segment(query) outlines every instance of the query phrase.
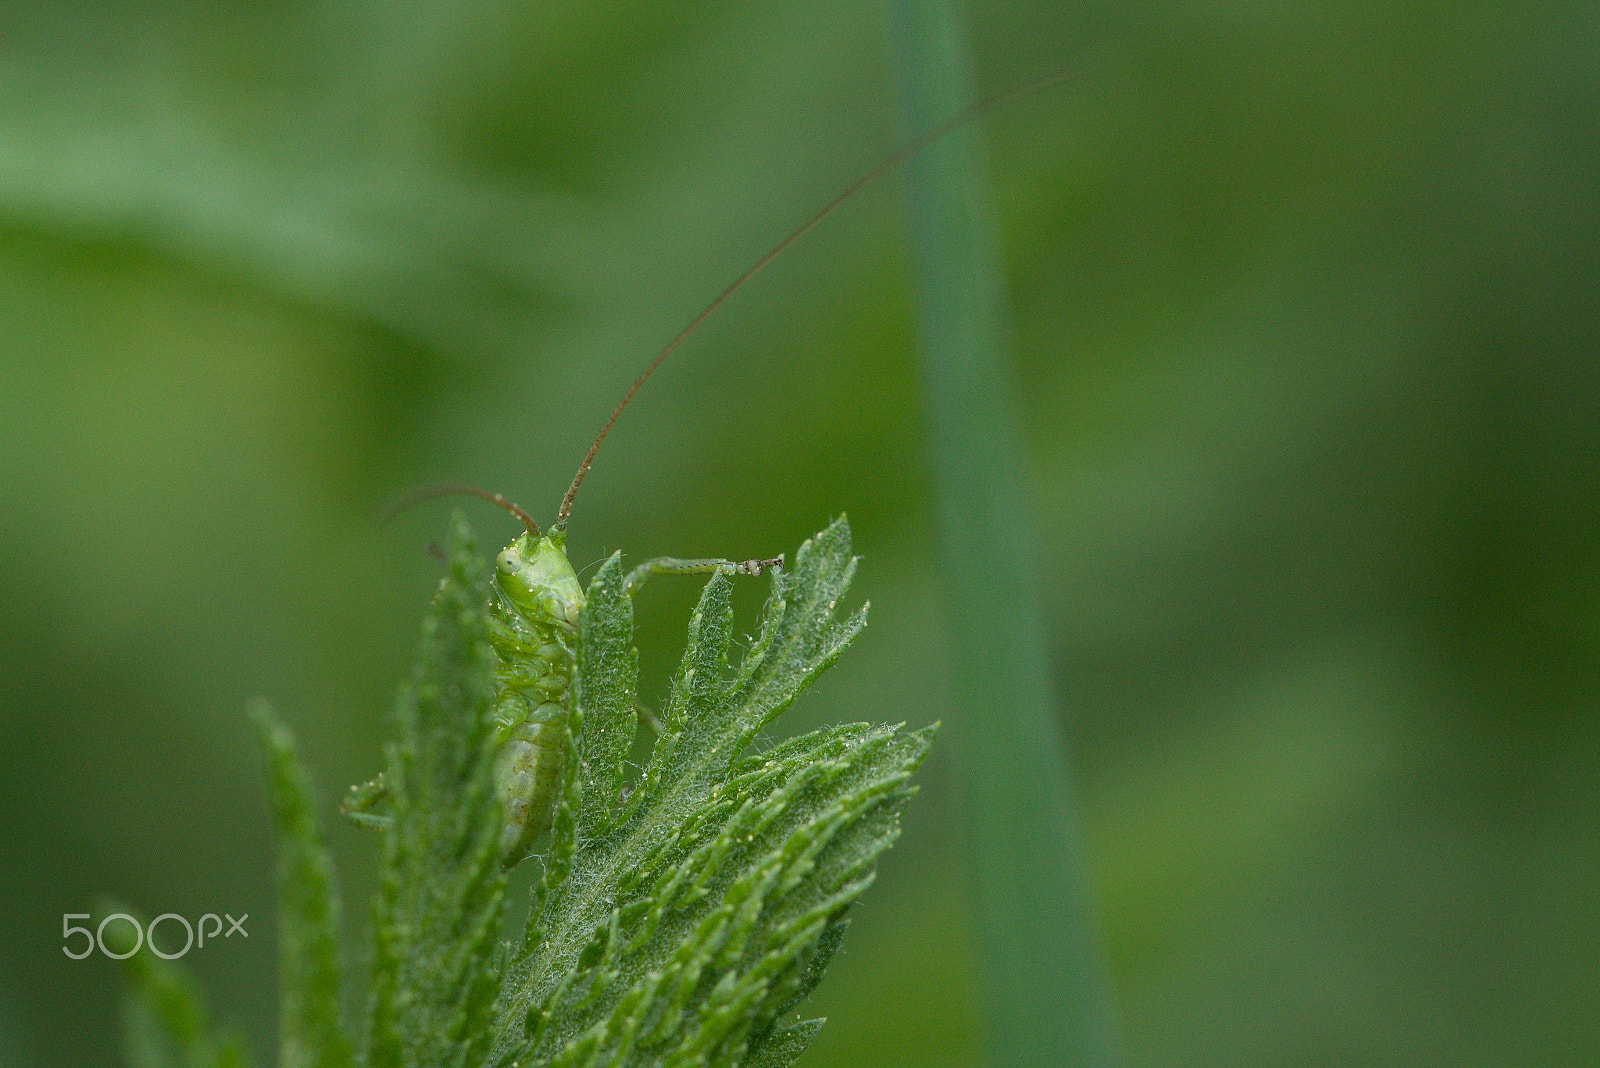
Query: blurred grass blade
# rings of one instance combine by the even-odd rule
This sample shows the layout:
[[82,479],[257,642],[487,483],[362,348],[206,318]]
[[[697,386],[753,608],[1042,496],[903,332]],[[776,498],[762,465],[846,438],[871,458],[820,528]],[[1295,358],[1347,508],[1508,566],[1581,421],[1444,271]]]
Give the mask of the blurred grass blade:
[[[972,711],[956,728],[970,848],[973,852],[989,1062],[997,1066],[1104,1065],[1113,1062],[1115,1046],[1103,971],[1089,921],[1078,829],[1066,778],[1064,740],[1048,678],[1037,578],[1039,572],[1019,470],[1023,453],[1007,356],[1008,325],[975,128],[959,130],[910,161],[906,171],[918,301],[919,326],[950,632],[960,709]],[[897,0],[894,30],[904,115],[910,131],[924,130],[970,103],[963,35],[953,0]]]

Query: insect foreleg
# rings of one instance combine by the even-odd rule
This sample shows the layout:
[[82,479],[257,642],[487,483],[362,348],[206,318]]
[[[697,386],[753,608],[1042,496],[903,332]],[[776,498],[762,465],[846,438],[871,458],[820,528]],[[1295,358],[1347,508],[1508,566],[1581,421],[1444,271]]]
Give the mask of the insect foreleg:
[[648,560],[634,568],[626,581],[625,590],[630,594],[636,591],[651,574],[701,574],[719,571],[729,574],[759,575],[767,568],[781,568],[784,556],[767,559],[753,559],[740,562],[723,559],[684,559],[668,557],[661,557]]
[[351,787],[340,807],[342,814],[353,823],[361,826],[380,829],[392,823],[392,816],[373,813],[373,809],[388,799],[389,790],[385,775],[381,773],[371,781]]

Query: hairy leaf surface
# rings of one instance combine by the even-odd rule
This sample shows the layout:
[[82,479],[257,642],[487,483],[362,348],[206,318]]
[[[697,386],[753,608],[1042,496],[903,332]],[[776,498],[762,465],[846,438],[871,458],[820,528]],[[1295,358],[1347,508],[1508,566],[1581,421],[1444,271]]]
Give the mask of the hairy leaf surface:
[[782,1024],[814,986],[843,933],[847,908],[872,881],[874,860],[896,837],[898,812],[912,791],[905,782],[926,751],[930,734],[857,724],[823,729],[754,755],[745,753],[756,737],[865,625],[865,608],[841,621],[836,613],[854,570],[847,524],[841,519],[800,548],[792,571],[775,573],[759,635],[734,669],[729,663],[732,623],[730,578],[715,574],[704,589],[651,759],[627,797],[619,796],[622,757],[632,736],[637,660],[628,644],[632,616],[619,557],[609,559],[594,579],[579,648],[580,773],[570,818],[558,821],[558,844],[497,1009],[496,1063],[560,1065],[785,1065],[803,1050],[817,1022]]

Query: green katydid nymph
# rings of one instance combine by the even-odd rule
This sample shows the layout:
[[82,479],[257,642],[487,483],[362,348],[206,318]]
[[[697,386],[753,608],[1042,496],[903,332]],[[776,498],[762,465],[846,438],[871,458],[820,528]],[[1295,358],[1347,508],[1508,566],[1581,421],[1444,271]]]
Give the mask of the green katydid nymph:
[[[543,535],[529,516],[512,506],[528,528],[496,556],[490,638],[499,661],[495,713],[499,751],[495,770],[504,821],[500,842],[503,861],[509,866],[518,862],[551,823],[564,772],[574,708],[571,683],[576,670],[579,623],[587,601],[576,573],[564,551],[565,533],[559,524]],[[631,592],[650,574],[686,574],[716,571],[752,575],[782,564],[782,557],[738,562],[720,559],[655,558],[634,568],[626,582]]]
[[[577,644],[587,597],[565,552],[565,534],[573,500],[607,434],[639,389],[669,355],[745,283],[874,180],[948,132],[1069,75],[1058,72],[972,105],[899,148],[857,179],[739,275],[662,349],[629,387],[593,440],[560,504],[554,523],[544,533],[528,513],[496,492],[456,483],[421,488],[401,498],[390,511],[442,494],[463,493],[486,499],[514,515],[526,528],[497,556],[490,609],[491,643],[497,656],[495,714],[497,727],[495,779],[503,820],[499,843],[502,862],[509,868],[528,855],[541,835],[551,827],[569,761],[576,710],[572,684],[577,666]],[[631,593],[651,574],[725,573],[751,575],[782,566],[783,557],[749,560],[656,558],[639,565],[629,575],[625,587]],[[390,818],[373,812],[388,794],[383,776],[351,789],[342,808],[347,816],[362,825],[385,826]]]
[[[490,641],[497,656],[495,713],[498,754],[494,773],[503,819],[500,840],[501,859],[508,868],[523,859],[551,824],[565,771],[575,709],[572,686],[577,664],[577,637],[587,599],[564,549],[566,511],[589,463],[588,457],[563,502],[558,522],[545,534],[529,514],[501,496],[459,483],[428,487],[408,495],[401,504],[448,493],[464,493],[482,497],[508,510],[527,528],[497,555],[490,609]],[[753,575],[783,564],[781,557],[746,560],[655,558],[635,567],[625,584],[631,593],[651,574],[727,573]],[[381,827],[389,818],[370,811],[388,794],[382,777],[352,788],[342,809],[356,823]]]

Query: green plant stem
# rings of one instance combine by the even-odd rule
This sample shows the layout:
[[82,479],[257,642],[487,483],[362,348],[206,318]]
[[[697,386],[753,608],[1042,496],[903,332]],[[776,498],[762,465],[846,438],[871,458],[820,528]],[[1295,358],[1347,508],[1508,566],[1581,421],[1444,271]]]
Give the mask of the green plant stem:
[[[1077,821],[1067,780],[1064,735],[1049,681],[1038,586],[1039,566],[1020,472],[1023,450],[1007,356],[1009,330],[975,127],[955,132],[911,161],[906,171],[928,423],[957,699],[957,752],[973,863],[989,1060],[996,1068],[1112,1064],[1115,1047],[1103,968],[1091,928]],[[971,100],[963,36],[953,0],[897,0],[894,30],[904,113],[910,130],[920,130],[959,110]]]

